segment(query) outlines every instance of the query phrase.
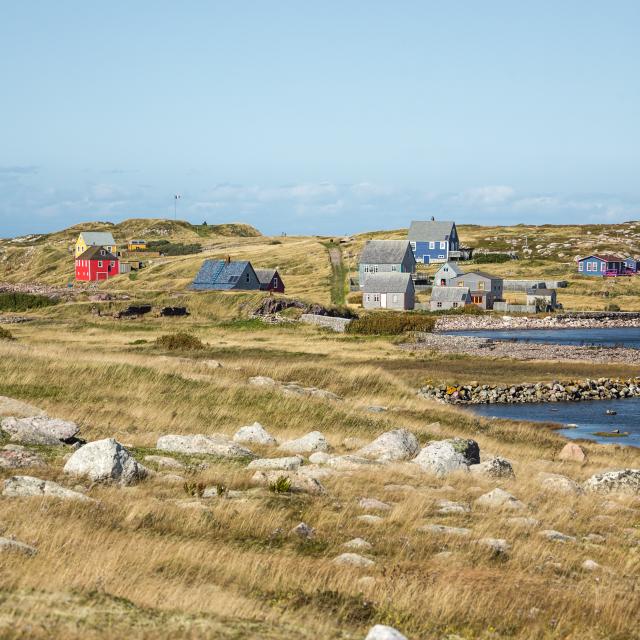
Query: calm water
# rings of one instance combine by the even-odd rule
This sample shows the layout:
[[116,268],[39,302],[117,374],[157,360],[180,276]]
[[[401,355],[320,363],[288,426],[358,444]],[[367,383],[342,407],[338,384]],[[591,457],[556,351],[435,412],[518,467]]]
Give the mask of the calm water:
[[619,346],[636,349],[640,349],[640,328],[619,328],[561,329],[532,329],[524,330],[520,329],[451,331],[443,333],[449,335],[458,335],[487,338],[503,341],[512,340],[524,342],[571,345],[589,345],[610,347]]
[[[640,446],[640,398],[629,398],[631,399],[572,402],[516,404],[496,404],[468,405],[468,409],[477,415],[507,419],[540,422],[550,422],[567,425],[575,423],[576,427],[562,429],[559,433],[570,438],[587,438],[598,442],[632,446]],[[610,432],[616,429],[630,433],[628,437],[611,438],[595,436],[594,432]],[[618,415],[605,415],[607,409],[616,411]]]

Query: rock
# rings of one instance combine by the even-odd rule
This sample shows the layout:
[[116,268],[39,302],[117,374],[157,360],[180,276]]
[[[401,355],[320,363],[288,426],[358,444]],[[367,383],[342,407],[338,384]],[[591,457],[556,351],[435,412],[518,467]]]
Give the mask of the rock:
[[499,508],[503,509],[520,510],[525,509],[526,505],[508,492],[499,488],[497,488],[481,496],[475,500],[475,505],[480,507]]
[[515,476],[511,462],[501,457],[495,457],[486,461],[476,465],[476,464],[470,466],[469,470],[470,472],[490,478],[514,478]]
[[583,541],[593,544],[601,544],[605,542],[606,538],[600,534],[590,533],[583,537]]
[[421,450],[413,462],[424,470],[442,477],[450,473],[458,471],[468,471],[470,465],[479,464],[479,448],[476,441],[457,438],[431,442]]
[[640,494],[640,469],[622,469],[616,470],[608,471],[594,475],[584,482],[583,487],[586,491],[603,492],[612,492],[632,494]]
[[392,461],[408,460],[414,458],[419,450],[419,444],[415,435],[405,429],[397,429],[382,434],[369,444],[359,449],[357,453],[362,457],[385,462]]
[[81,493],[65,488],[57,483],[29,476],[12,476],[4,481],[4,488],[2,494],[7,497],[47,497],[63,499],[70,499],[85,501],[94,501]]
[[465,513],[470,511],[470,507],[464,504],[452,501],[446,500],[439,500],[437,503],[437,512],[440,514],[446,514]]
[[420,532],[440,535],[457,536],[465,537],[471,534],[471,529],[460,527],[453,527],[436,524],[428,524],[426,525],[421,525],[416,529]]
[[587,457],[584,451],[578,444],[569,442],[565,445],[558,455],[558,459],[562,461],[576,462],[581,464],[587,462]]
[[160,481],[166,484],[175,485],[179,485],[185,483],[185,477],[175,474],[164,474],[159,476]]
[[325,452],[319,451],[314,453],[309,456],[309,461],[313,464],[324,464],[331,459],[332,456]]
[[576,538],[562,533],[554,530],[544,530],[540,532],[540,535],[546,538],[551,541],[562,542],[576,541]]
[[0,452],[0,468],[11,469],[38,466],[45,466],[43,459],[39,456],[17,445],[7,445]]
[[315,535],[315,529],[303,522],[301,522],[291,530],[291,533],[296,535],[304,539],[312,539]]
[[325,467],[323,467],[313,464],[301,466],[298,470],[298,473],[301,475],[310,477],[319,480],[330,477],[336,474],[336,470]]
[[9,417],[26,418],[40,416],[45,416],[45,412],[41,409],[33,405],[23,402],[19,400],[3,396],[0,396],[0,417]]
[[540,521],[536,519],[531,517],[521,516],[511,517],[506,520],[507,524],[512,526],[521,528],[526,529],[530,529],[538,527],[540,525]]
[[372,549],[372,544],[362,538],[357,537],[341,545],[345,548],[353,550],[368,550]]
[[376,624],[369,631],[365,639],[366,640],[408,640],[406,636],[405,636],[395,629],[386,625]]
[[596,571],[600,569],[601,569],[601,565],[594,561],[590,559],[586,559],[581,565],[582,569],[586,570],[587,571]]
[[210,359],[202,361],[202,364],[210,368],[221,368],[223,367],[222,363],[216,360]]
[[372,460],[355,455],[343,455],[341,456],[330,456],[325,464],[339,471],[352,471],[373,466],[371,465],[380,464],[376,461]]
[[547,473],[542,472],[537,475],[540,486],[543,490],[560,493],[578,495],[583,492],[582,488],[576,482],[565,476],[557,474]]
[[300,456],[293,456],[291,457],[269,458],[255,459],[251,461],[247,467],[248,469],[273,470],[296,470],[303,463],[304,459]]
[[352,566],[360,568],[366,568],[374,566],[375,562],[365,557],[355,553],[350,553],[346,552],[336,557],[333,561],[335,564]]
[[239,490],[234,490],[226,489],[218,485],[211,485],[213,486],[206,487],[202,494],[202,498],[209,499],[213,498],[230,499],[236,499],[246,497],[247,492]]
[[373,413],[382,413],[388,411],[388,407],[384,406],[376,405],[372,405],[367,407],[366,406],[366,410]]
[[37,549],[34,547],[18,541],[8,538],[4,537],[0,537],[0,552],[17,552],[22,553],[26,555],[34,555],[37,553]]
[[16,418],[12,417],[4,418],[0,423],[0,429],[9,435],[12,441],[24,444],[41,445],[54,445],[69,444],[73,442],[79,429],[75,423],[43,416]]
[[486,538],[482,538],[478,540],[478,545],[484,546],[488,548],[494,553],[498,555],[508,553],[510,549],[509,543],[504,539],[492,538],[488,537]]
[[252,444],[269,445],[277,446],[277,440],[272,435],[268,433],[260,423],[255,422],[251,425],[242,427],[234,434],[233,439],[236,442]]
[[225,458],[247,458],[256,456],[250,450],[234,442],[225,435],[215,433],[208,435],[199,434],[195,435],[168,435],[162,436],[158,439],[156,447],[161,450],[187,454],[204,454],[217,456]]
[[132,485],[147,476],[147,470],[135,460],[124,446],[112,438],[109,438],[88,443],[73,453],[64,466],[64,472],[75,476],[85,476],[96,482],[116,482],[123,485]]
[[167,456],[149,455],[144,457],[144,461],[147,462],[153,463],[162,468],[182,469],[186,468],[186,465],[179,461],[173,458]]
[[314,388],[304,389],[312,396],[330,400],[335,401],[341,401],[342,399],[340,396],[332,392],[326,390]]
[[299,438],[285,442],[280,445],[279,449],[291,453],[312,453],[317,451],[321,451],[325,452],[329,450],[329,445],[323,434],[318,431],[313,431]]
[[390,511],[393,507],[387,503],[381,501],[373,498],[362,498],[359,502],[359,507],[365,510]]
[[265,376],[257,376],[249,378],[248,383],[257,386],[276,386],[278,383],[273,379],[269,377]]
[[282,477],[288,478],[291,482],[290,491],[314,494],[320,494],[325,493],[325,489],[321,483],[315,478],[295,471],[269,470],[259,470],[252,476],[251,481],[255,484],[268,486],[275,482]]
[[376,515],[371,515],[367,514],[363,515],[357,516],[357,520],[364,523],[374,525],[382,524],[385,520],[381,517]]

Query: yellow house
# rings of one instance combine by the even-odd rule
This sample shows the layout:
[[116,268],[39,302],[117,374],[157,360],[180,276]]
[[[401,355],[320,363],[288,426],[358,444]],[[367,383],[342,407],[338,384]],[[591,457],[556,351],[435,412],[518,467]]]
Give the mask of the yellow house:
[[128,244],[128,250],[132,252],[139,251],[144,251],[147,249],[147,245],[146,240],[142,239],[131,239]]
[[77,257],[91,247],[96,246],[103,247],[112,254],[117,255],[117,246],[112,234],[109,232],[81,232],[76,242],[75,249],[75,256]]

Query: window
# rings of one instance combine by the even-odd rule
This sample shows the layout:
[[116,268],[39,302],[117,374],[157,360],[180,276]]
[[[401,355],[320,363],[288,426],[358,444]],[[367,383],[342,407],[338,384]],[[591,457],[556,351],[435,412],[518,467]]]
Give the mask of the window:
[[391,267],[391,271],[394,272],[398,271],[398,265],[392,265]]
[[245,275],[245,282],[248,283],[250,282],[250,274],[247,272]]
[[276,277],[274,277],[272,282],[272,286],[275,287],[279,286],[278,285],[278,278]]
[[98,266],[100,269],[103,265],[103,262],[102,261],[98,261]]
[[462,287],[466,286],[464,285],[464,281],[462,280],[460,281],[459,281],[457,286]]
[[398,301],[398,296],[397,294],[393,294],[392,299],[393,303],[397,303]]
[[442,308],[442,302],[438,301],[440,302],[437,302],[436,306],[438,307],[436,308]]
[[429,244],[429,249],[435,249],[435,243],[434,241],[430,241]]
[[582,262],[580,262],[579,265],[578,269],[581,273],[584,270],[583,267],[584,266]]
[[457,302],[453,302],[452,305],[453,308],[457,308],[458,307],[458,303]]
[[115,266],[115,262],[113,261],[112,262],[111,260],[110,265],[112,268]]
[[380,295],[378,294],[374,294],[373,296],[374,302],[379,302],[380,300]]
[[438,257],[439,259],[443,259],[445,258],[444,254],[440,254]]
[[479,281],[478,284],[478,289],[480,290],[484,290],[485,288],[485,283],[483,281]]
[[446,241],[441,241],[440,244],[440,249],[446,249]]
[[410,242],[411,248],[414,253],[416,250],[416,242]]
[[476,304],[482,304],[483,300],[483,296],[481,295],[473,295],[472,298],[472,302]]

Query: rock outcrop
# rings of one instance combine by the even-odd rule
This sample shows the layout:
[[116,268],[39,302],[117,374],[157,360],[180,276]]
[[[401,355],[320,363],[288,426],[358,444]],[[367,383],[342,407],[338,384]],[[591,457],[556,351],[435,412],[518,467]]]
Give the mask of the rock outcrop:
[[12,476],[4,481],[4,487],[2,495],[6,497],[39,497],[56,498],[66,500],[92,501],[92,499],[79,492],[68,489],[52,481],[43,480],[32,476]]
[[485,494],[475,500],[475,506],[497,509],[518,510],[522,510],[526,508],[526,505],[510,493],[500,488],[497,488]]
[[419,444],[415,435],[405,429],[397,429],[382,434],[369,444],[363,447],[357,451],[357,455],[366,458],[373,459],[383,462],[409,460],[413,458],[418,454],[419,448]]
[[395,629],[385,625],[377,624],[370,629],[365,639],[366,640],[408,640],[406,636],[405,636]]
[[297,470],[305,460],[300,456],[290,456],[292,457],[269,458],[253,459],[246,468],[254,470]]
[[23,418],[7,417],[0,422],[0,429],[8,435],[12,441],[22,444],[39,445],[52,445],[71,444],[76,441],[75,437],[79,430],[75,423],[45,416],[36,416]]
[[234,434],[233,439],[236,442],[248,444],[270,445],[274,446],[277,445],[277,440],[269,433],[265,429],[260,423],[255,422],[251,425],[242,427]]
[[258,470],[251,478],[252,483],[268,487],[275,483],[281,478],[286,477],[290,482],[290,492],[301,493],[320,494],[325,493],[325,488],[318,480],[310,475],[301,473],[297,471],[267,470]]
[[31,556],[37,554],[37,549],[34,547],[13,539],[4,537],[0,537],[0,553],[9,552],[16,552]]
[[29,451],[20,445],[10,445],[5,446],[0,452],[0,468],[11,469],[38,466],[45,466],[43,459],[38,455]]
[[640,494],[640,469],[623,469],[608,471],[594,475],[584,482],[583,486],[585,491],[621,493],[638,495],[636,494]]
[[472,473],[495,479],[504,478],[514,478],[515,476],[511,462],[505,458],[499,457],[494,457],[484,462],[470,466],[469,469]]
[[318,431],[313,431],[299,438],[282,443],[279,448],[282,451],[295,454],[309,454],[318,451],[325,452],[329,450],[329,444],[323,434]]

